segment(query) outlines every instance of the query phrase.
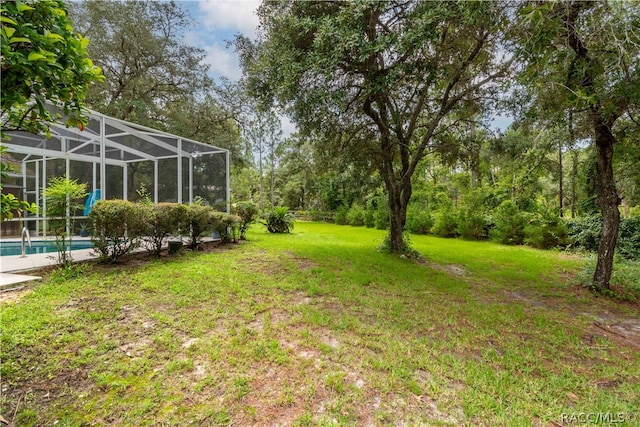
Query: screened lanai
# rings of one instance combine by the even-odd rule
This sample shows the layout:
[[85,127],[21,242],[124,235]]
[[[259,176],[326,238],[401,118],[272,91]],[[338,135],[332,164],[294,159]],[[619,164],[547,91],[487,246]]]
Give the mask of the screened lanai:
[[107,116],[93,111],[89,111],[89,120],[84,129],[68,128],[61,123],[52,124],[50,137],[23,132],[6,132],[10,139],[1,143],[7,147],[6,159],[17,169],[3,184],[3,192],[11,192],[21,199],[36,203],[40,207],[38,215],[26,215],[21,220],[24,224],[19,224],[17,219],[2,224],[2,235],[16,234],[23,226],[27,226],[32,235],[47,235],[46,201],[42,196],[42,190],[52,178],[66,176],[86,184],[89,193],[87,207],[74,213],[76,218],[83,218],[90,208],[91,202],[97,199],[122,199],[134,201],[139,199],[142,189],[156,202],[168,202],[191,203],[197,199],[222,211],[229,212],[229,154],[227,150]]

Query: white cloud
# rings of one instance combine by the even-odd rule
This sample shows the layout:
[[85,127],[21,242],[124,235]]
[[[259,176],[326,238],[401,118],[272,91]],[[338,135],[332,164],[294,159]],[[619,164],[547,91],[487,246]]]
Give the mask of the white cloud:
[[234,51],[227,49],[225,45],[220,45],[218,42],[205,47],[205,55],[204,62],[210,66],[210,71],[233,80],[237,80],[241,77],[242,73],[237,56]]
[[240,32],[244,35],[253,39],[256,39],[256,29],[260,21],[255,13],[261,1],[249,0],[213,0],[211,1],[201,1],[199,4],[199,9],[202,14],[199,18],[206,27],[211,30],[231,30],[235,32]]

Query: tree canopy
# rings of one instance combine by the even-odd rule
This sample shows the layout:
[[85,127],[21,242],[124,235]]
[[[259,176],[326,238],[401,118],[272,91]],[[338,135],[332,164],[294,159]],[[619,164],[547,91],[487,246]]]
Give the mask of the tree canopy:
[[75,32],[67,13],[65,5],[61,0],[43,0],[37,2],[3,1],[0,6],[2,26],[0,33],[2,55],[0,60],[2,93],[1,102],[2,131],[21,130],[36,133],[49,131],[47,123],[57,118],[46,106],[48,102],[60,107],[68,126],[81,126],[85,118],[81,113],[86,91],[92,83],[101,80],[101,70],[92,63],[87,54],[88,39]]
[[479,102],[489,95],[492,84],[505,75],[511,60],[505,54],[503,35],[507,21],[502,4],[494,2],[406,2],[393,0],[369,2],[266,2],[258,11],[265,34],[258,47],[248,47],[245,40],[238,44],[250,85],[256,95],[268,101],[275,99],[290,111],[301,129],[319,131],[328,138],[340,137],[344,143],[357,143],[359,153],[371,156],[384,181],[389,198],[392,249],[403,249],[402,237],[407,205],[411,196],[411,179],[421,159],[429,152],[437,137],[456,121],[464,119],[466,108],[470,103]]

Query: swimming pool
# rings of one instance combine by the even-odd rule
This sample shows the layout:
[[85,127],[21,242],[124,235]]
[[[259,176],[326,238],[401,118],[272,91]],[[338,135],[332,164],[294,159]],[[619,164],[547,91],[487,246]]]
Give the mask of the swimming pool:
[[[32,246],[26,245],[25,252],[27,255],[34,254],[48,253],[57,252],[57,248],[54,241],[32,241]],[[7,256],[22,255],[21,242],[0,242],[0,256]],[[90,241],[85,240],[81,241],[72,241],[70,247],[71,250],[87,249],[93,248],[93,244]]]

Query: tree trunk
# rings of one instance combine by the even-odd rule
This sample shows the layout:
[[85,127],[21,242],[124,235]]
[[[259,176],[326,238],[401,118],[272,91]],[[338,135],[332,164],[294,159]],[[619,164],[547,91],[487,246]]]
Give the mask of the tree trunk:
[[558,189],[559,193],[558,197],[559,207],[559,215],[562,219],[563,215],[564,217],[563,212],[564,208],[563,201],[564,194],[563,193],[563,154],[562,152],[563,144],[560,140],[558,148]]
[[391,252],[402,252],[406,249],[403,239],[403,233],[406,222],[406,216],[408,203],[411,196],[412,188],[410,180],[403,179],[397,180],[391,173],[388,169],[385,181],[387,189],[389,206],[390,234]]
[[571,173],[571,181],[570,185],[571,193],[571,218],[575,218],[576,210],[576,202],[577,168],[577,152],[575,148],[575,134],[573,124],[573,110],[570,108],[568,118],[568,124],[569,142],[568,146],[571,151],[572,166]]
[[260,210],[263,211],[264,209],[264,199],[263,172],[262,151],[261,149],[259,152],[259,172],[260,178],[259,182],[260,204]]
[[572,160],[571,183],[571,218],[575,218],[576,214],[577,192],[577,185],[578,163],[578,153],[574,146],[572,150]]
[[597,153],[595,186],[597,195],[597,202],[603,217],[603,222],[601,238],[598,250],[597,263],[593,279],[593,286],[599,289],[609,289],[609,283],[613,268],[613,259],[618,236],[620,213],[618,207],[620,200],[615,185],[613,169],[613,156],[615,139],[610,128],[599,115],[593,118],[595,126],[595,140]]

